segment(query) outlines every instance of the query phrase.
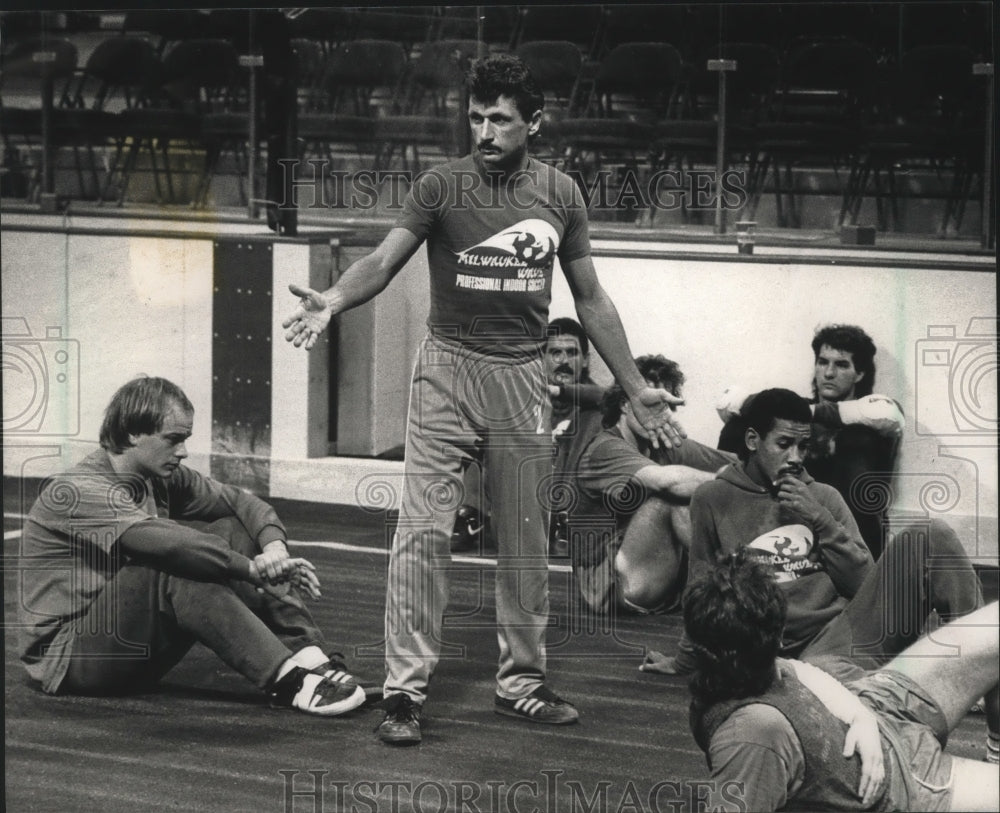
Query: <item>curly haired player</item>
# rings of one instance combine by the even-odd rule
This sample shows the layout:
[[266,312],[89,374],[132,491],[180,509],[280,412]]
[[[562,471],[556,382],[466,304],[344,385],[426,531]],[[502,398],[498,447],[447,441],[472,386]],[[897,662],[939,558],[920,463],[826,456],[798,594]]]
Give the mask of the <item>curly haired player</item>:
[[742,548],[694,580],[684,596],[684,628],[693,644],[697,666],[691,682],[691,730],[705,754],[714,779],[741,784],[745,809],[760,811],[787,809],[872,810],[996,810],[1000,802],[1000,775],[994,765],[950,755],[943,750],[950,731],[960,722],[972,702],[998,682],[998,606],[995,602],[936,630],[931,638],[921,638],[880,669],[843,684],[813,665],[778,658],[786,619],[786,598],[770,571],[750,548]]

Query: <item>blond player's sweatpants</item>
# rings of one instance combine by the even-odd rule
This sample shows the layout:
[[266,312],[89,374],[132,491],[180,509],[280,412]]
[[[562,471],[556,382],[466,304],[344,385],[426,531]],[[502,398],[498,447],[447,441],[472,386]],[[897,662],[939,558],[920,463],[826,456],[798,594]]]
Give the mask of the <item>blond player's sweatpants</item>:
[[525,696],[545,679],[545,630],[548,622],[547,515],[543,493],[552,465],[549,404],[540,352],[500,358],[478,354],[449,341],[431,335],[422,342],[413,375],[406,437],[404,473],[398,526],[389,563],[386,610],[386,694],[405,692],[418,702],[424,702],[429,681],[439,658],[464,654],[441,624],[447,601],[451,534],[457,510],[464,500],[462,474],[472,457],[480,455],[498,546],[495,586],[499,660],[496,691],[507,699]]

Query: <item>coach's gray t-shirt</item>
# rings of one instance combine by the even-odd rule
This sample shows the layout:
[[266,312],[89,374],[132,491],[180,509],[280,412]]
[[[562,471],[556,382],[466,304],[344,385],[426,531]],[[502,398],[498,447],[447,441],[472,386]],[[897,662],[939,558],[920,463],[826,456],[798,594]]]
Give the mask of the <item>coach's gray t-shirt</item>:
[[564,263],[590,255],[586,208],[581,193],[570,177],[543,163],[530,158],[525,169],[507,176],[485,173],[471,156],[432,169],[418,177],[406,199],[398,225],[427,242],[432,304],[427,326],[435,335],[451,339],[485,353],[502,355],[538,346],[545,339],[554,257]]

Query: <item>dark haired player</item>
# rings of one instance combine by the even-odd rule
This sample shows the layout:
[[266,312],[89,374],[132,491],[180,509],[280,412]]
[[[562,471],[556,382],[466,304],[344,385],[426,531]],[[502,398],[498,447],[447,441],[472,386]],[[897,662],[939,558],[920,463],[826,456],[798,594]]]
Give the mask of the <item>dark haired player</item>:
[[569,554],[568,527],[577,503],[578,486],[576,479],[580,459],[587,445],[601,430],[601,404],[606,388],[590,379],[590,344],[586,333],[577,321],[569,317],[558,317],[549,322],[544,354],[548,388],[552,408],[551,421],[554,449],[552,512],[550,527],[550,554],[564,556]]
[[[653,449],[637,429],[630,405],[617,383],[606,392],[601,409],[603,430],[589,442],[582,454],[576,476],[579,500],[570,523],[570,548],[575,579],[582,599],[593,612],[604,613],[615,607],[623,611],[646,614],[666,611],[678,603],[686,574],[686,553],[690,545],[691,529],[688,505],[695,489],[736,458],[686,438],[677,447]],[[684,375],[677,363],[660,355],[647,355],[636,358],[636,365],[649,385],[681,397]]]
[[405,449],[405,474],[398,526],[389,563],[386,617],[386,716],[377,733],[385,743],[410,744],[421,741],[420,714],[443,643],[442,618],[448,598],[447,570],[451,534],[461,497],[462,471],[473,457],[480,455],[497,537],[496,605],[500,654],[494,707],[498,713],[540,723],[575,723],[578,712],[545,686],[546,660],[544,635],[548,620],[547,519],[537,488],[551,470],[550,410],[542,357],[554,262],[557,257],[569,284],[581,323],[613,373],[622,382],[641,427],[657,442],[670,443],[678,436],[666,392],[648,388],[633,363],[617,311],[598,281],[590,254],[586,207],[571,178],[528,156],[528,142],[541,128],[543,96],[523,61],[505,54],[474,62],[467,79],[473,154],[423,173],[410,191],[399,221],[372,253],[356,262],[324,293],[293,287],[300,304],[283,324],[295,346],[312,347],[333,316],[371,299],[386,287],[423,242],[427,242],[431,296],[428,333],[419,350],[412,386]]
[[327,657],[323,638],[298,592],[318,598],[320,584],[310,561],[289,556],[283,525],[272,508],[254,495],[205,477],[184,465],[195,410],[181,388],[162,378],[138,378],[119,388],[108,405],[100,433],[101,448],[45,485],[24,523],[19,582],[20,657],[30,675],[45,692],[56,694],[117,695],[147,688],[169,671],[197,641],[214,651],[224,662],[266,692],[271,703],[321,715],[339,715],[364,703],[365,693],[340,662]]
[[[822,666],[844,679],[884,665],[926,631],[933,613],[941,622],[959,618],[983,605],[982,588],[961,543],[947,526],[936,520],[897,529],[875,564],[844,501],[834,487],[815,481],[804,466],[811,437],[811,412],[807,400],[786,389],[768,389],[756,395],[743,411],[746,428],[740,462],[724,469],[715,479],[699,487],[691,500],[692,543],[690,554],[690,578],[712,566],[719,557],[747,547],[767,563],[788,603],[782,638],[782,654]],[[645,670],[674,673],[688,671],[693,665],[685,638],[675,660],[651,652]],[[986,699],[988,757],[995,754],[1000,715],[997,690],[991,690]]]
[[[835,487],[850,508],[864,540],[876,560],[882,553],[888,505],[873,511],[868,500],[860,501],[851,494],[856,489],[863,494],[875,484],[882,484],[884,494],[892,493],[888,486],[894,472],[905,419],[898,403],[885,395],[873,394],[876,372],[876,347],[870,336],[859,326],[834,324],[817,329],[811,344],[814,360],[812,412],[812,437],[805,462],[811,475],[817,480]],[[730,387],[718,403],[720,417],[727,422],[720,435],[718,448],[739,453],[742,446],[744,426],[739,417],[740,409],[746,404],[747,394],[738,387]]]
[[971,702],[998,683],[998,606],[995,602],[936,630],[930,638],[921,638],[877,670],[842,683],[811,664],[781,658],[786,617],[786,594],[754,550],[743,547],[694,579],[684,595],[684,624],[695,654],[696,670],[691,682],[691,729],[715,780],[743,788],[741,801],[747,810],[996,810],[1000,804],[1000,778],[996,766],[950,755],[943,750],[949,734],[964,717]]

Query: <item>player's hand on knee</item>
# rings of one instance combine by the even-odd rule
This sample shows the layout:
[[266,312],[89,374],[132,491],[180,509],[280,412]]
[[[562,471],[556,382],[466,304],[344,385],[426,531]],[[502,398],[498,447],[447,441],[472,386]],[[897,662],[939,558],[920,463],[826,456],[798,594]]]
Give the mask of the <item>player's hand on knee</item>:
[[286,575],[282,581],[273,583],[264,579],[259,572],[255,560],[251,560],[250,575],[251,582],[255,584],[258,592],[264,593],[285,603],[296,605],[296,596],[291,593],[291,588],[294,587],[304,592],[311,598],[316,599],[321,596],[319,579],[311,562],[302,558],[287,558],[283,564],[287,571]]
[[262,580],[272,584],[277,584],[287,581],[293,569],[287,548],[280,540],[268,544],[261,553],[254,557],[253,561]]
[[857,714],[850,724],[844,743],[843,754],[844,758],[852,758],[856,753],[860,759],[862,771],[857,795],[862,799],[862,807],[867,807],[873,803],[885,777],[884,757],[881,745],[881,735],[875,715],[866,709]]
[[679,446],[681,441],[686,435],[677,418],[673,408],[684,403],[683,399],[661,388],[646,387],[630,400],[634,415],[654,448],[658,448],[661,444],[666,447]]
[[293,343],[295,347],[305,346],[306,351],[312,349],[321,334],[328,326],[332,316],[332,308],[323,295],[317,291],[292,284],[288,287],[292,293],[300,298],[299,304],[291,314],[283,320],[282,325],[286,330],[285,339]]
[[300,558],[293,558],[289,560],[293,565],[294,568],[289,582],[304,592],[310,597],[317,600],[321,595],[319,578],[315,571],[314,565],[306,559]]

